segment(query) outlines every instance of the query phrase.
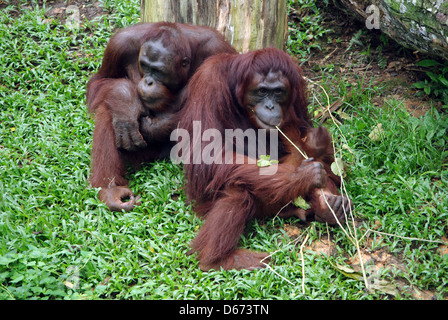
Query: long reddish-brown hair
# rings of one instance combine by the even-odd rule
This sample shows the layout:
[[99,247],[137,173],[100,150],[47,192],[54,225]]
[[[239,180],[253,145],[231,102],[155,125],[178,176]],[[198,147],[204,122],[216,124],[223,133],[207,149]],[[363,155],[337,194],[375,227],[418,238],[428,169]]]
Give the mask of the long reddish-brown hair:
[[305,87],[306,85],[300,70],[292,58],[281,50],[269,48],[238,55],[232,54],[222,54],[211,57],[200,67],[190,81],[184,96],[183,107],[184,111],[180,119],[180,127],[189,130],[193,121],[201,121],[203,130],[214,128],[219,130],[240,128],[244,130],[247,125],[246,112],[242,102],[246,89],[256,73],[266,74],[270,71],[280,72],[288,79],[290,88],[290,95],[287,109],[288,115],[285,117],[289,123],[294,123],[305,129],[310,127],[311,123],[307,108]]
[[[221,54],[208,58],[197,71],[188,84],[182,103],[183,107],[179,115],[179,128],[186,129],[192,138],[193,132],[193,121],[199,121],[201,126],[201,133],[208,129],[217,129],[224,136],[225,129],[240,129],[245,130],[249,128],[257,129],[256,125],[251,122],[248,116],[248,112],[243,104],[244,95],[256,73],[265,75],[271,72],[280,72],[289,80],[290,93],[283,115],[284,120],[283,127],[294,126],[303,134],[311,127],[311,121],[308,113],[306,100],[305,83],[300,69],[289,55],[277,49],[268,48],[243,54]],[[232,165],[226,164],[195,164],[190,161],[185,166],[186,190],[188,198],[196,200],[199,206],[195,209],[199,213],[206,212],[208,208],[201,208],[200,204],[218,196],[221,188],[227,183],[232,171]]]

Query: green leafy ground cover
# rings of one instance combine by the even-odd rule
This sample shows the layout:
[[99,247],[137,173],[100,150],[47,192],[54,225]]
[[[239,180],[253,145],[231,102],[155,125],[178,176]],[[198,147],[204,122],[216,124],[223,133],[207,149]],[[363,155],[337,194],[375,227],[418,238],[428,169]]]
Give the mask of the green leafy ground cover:
[[[89,187],[88,182],[93,122],[86,113],[85,90],[88,79],[99,67],[106,43],[114,30],[139,21],[139,1],[106,0],[100,2],[104,16],[82,22],[78,29],[71,30],[60,20],[45,17],[42,3],[18,7],[4,4],[0,8],[0,205],[0,299],[387,299],[446,298],[448,294],[448,256],[445,245],[448,228],[448,118],[438,103],[429,100],[427,112],[419,118],[409,114],[400,98],[390,94],[391,82],[379,82],[351,69],[344,73],[330,60],[312,67],[309,75],[330,94],[330,104],[342,100],[338,127],[327,121],[336,141],[336,148],[348,167],[346,187],[354,203],[358,238],[365,234],[359,243],[365,261],[370,291],[362,278],[356,248],[342,230],[315,223],[305,226],[295,219],[270,219],[251,223],[241,241],[242,247],[273,253],[270,270],[200,272],[194,255],[187,255],[189,245],[202,223],[184,201],[182,167],[163,161],[130,172],[131,188],[142,196],[142,205],[128,213],[113,213],[97,200],[97,190]],[[308,28],[324,18],[325,6],[317,7],[313,1],[290,1],[295,15],[305,17],[300,25],[292,21],[288,49],[301,60],[305,69],[316,54],[343,41],[331,28]],[[317,113],[326,103],[326,95],[314,84],[310,98],[311,106]],[[348,52],[346,56],[356,62],[372,56],[367,50],[369,45],[358,42],[356,60]],[[383,125],[377,142],[368,137],[379,122]],[[369,229],[391,235],[365,232]],[[374,103],[381,96],[381,104]]]

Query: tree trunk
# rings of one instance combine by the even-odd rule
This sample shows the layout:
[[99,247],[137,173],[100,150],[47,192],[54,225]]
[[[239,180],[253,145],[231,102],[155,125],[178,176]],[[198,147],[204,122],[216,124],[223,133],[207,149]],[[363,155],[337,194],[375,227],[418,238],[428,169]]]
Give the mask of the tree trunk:
[[405,47],[417,50],[423,53],[442,58],[448,59],[448,2],[443,0],[334,0],[335,3],[347,8],[360,19],[366,22],[367,28],[379,28],[393,39]]
[[165,21],[187,23],[212,27],[222,33],[231,44],[240,52],[272,46],[284,50],[287,33],[287,0],[281,0],[141,0],[142,22],[150,22]]

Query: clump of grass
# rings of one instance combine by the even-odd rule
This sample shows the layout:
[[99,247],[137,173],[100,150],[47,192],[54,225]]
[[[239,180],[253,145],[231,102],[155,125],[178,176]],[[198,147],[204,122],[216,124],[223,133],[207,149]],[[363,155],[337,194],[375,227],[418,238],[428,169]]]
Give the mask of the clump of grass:
[[448,101],[448,62],[442,63],[436,61],[431,59],[426,59],[416,63],[417,66],[425,68],[425,72],[427,76],[427,79],[417,82],[413,84],[416,88],[421,89],[428,95],[430,95],[442,101],[447,109]]
[[[289,0],[289,17],[297,17],[297,19],[290,19],[288,23],[289,30],[287,42],[287,48],[288,52],[303,59],[304,59],[311,53],[312,49],[321,49],[319,41],[325,34],[331,31],[324,26],[323,21],[322,9],[315,0]],[[328,5],[328,1],[323,1],[320,5]]]

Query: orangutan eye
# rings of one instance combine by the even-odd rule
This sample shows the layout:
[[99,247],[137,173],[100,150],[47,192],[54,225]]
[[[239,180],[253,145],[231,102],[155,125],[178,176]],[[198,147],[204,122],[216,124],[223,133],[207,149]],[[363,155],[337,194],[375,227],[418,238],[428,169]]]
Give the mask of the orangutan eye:
[[283,95],[284,91],[284,90],[280,88],[276,88],[274,91],[274,93],[276,96],[280,96]]
[[182,60],[181,66],[183,67],[187,67],[190,63],[190,58],[188,57],[184,57]]
[[265,88],[260,88],[257,90],[257,94],[260,96],[265,96],[267,94],[268,90]]

